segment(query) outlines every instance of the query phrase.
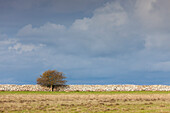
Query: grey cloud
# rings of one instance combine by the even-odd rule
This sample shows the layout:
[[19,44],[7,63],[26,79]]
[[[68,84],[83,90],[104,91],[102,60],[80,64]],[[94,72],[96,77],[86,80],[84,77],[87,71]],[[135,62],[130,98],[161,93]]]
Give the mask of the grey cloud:
[[108,0],[60,0],[30,0],[26,1],[20,0],[0,0],[0,25],[1,25],[0,29],[1,33],[6,33],[14,36],[18,29],[19,29],[23,26],[28,24],[32,24],[35,26],[39,26],[49,21],[49,22],[60,23],[65,25],[69,25],[77,18],[81,18],[84,16],[89,16],[91,15],[91,11],[98,7],[99,7]]
[[160,51],[165,52],[170,50],[170,44],[169,46],[170,38],[170,34],[168,33],[164,34],[154,33],[156,34],[149,35],[147,36],[145,45],[146,49],[157,51]]
[[56,45],[56,51],[58,51],[65,54],[66,53],[83,55],[92,56],[109,55],[124,54],[138,50],[143,49],[144,45],[144,40],[140,37],[129,30],[128,29],[126,25],[127,25],[128,20],[127,13],[123,7],[118,3],[116,2],[112,2],[114,3],[108,3],[104,6],[95,10],[94,15],[90,18],[86,18],[75,20],[75,21],[69,29],[65,29],[64,25],[60,25],[49,23],[43,25],[38,28],[33,28],[32,25],[28,25],[23,28],[18,32],[18,35],[22,41],[31,39],[33,41],[37,40],[35,39],[40,39],[39,41],[45,40],[44,41],[44,43],[48,43],[54,45]]
[[[3,48],[3,54],[0,54],[3,60],[14,59],[16,60],[9,60],[6,65],[11,63],[13,64],[18,63],[18,69],[22,68],[26,68],[30,69],[41,66],[39,70],[53,68],[68,73],[70,78],[81,78],[96,77],[116,78],[121,81],[121,79],[134,78],[137,80],[150,78],[149,81],[154,76],[154,72],[158,71],[163,73],[169,72],[170,61],[169,46],[169,33],[166,33],[170,27],[168,23],[169,16],[168,7],[168,1],[152,0],[142,0],[144,1],[132,0],[125,1],[116,0],[114,2],[109,2],[93,11],[93,15],[81,18],[78,18],[68,27],[62,24],[57,24],[57,22],[46,22],[40,25],[28,24],[19,29],[16,36],[17,42],[12,44],[9,40],[4,40],[0,42],[6,44]],[[26,52],[22,52],[22,54],[17,54],[16,48],[20,48],[28,47],[28,50],[33,50],[31,47],[37,46],[35,48],[40,46],[41,43],[47,45],[34,51]],[[12,51],[4,51],[10,47]],[[7,62],[0,60],[3,65]],[[20,45],[16,47],[17,43],[21,43]],[[38,72],[33,69],[34,73],[39,73]],[[6,59],[3,55],[9,56]],[[29,47],[30,45],[34,46]]]
[[158,32],[162,31],[161,32],[169,31],[169,29],[170,23],[169,25],[170,16],[169,16],[170,14],[169,9],[170,11],[169,3],[170,5],[170,1],[168,0],[160,1],[162,0],[137,0],[135,6],[136,6],[135,10],[137,18],[142,22],[143,27],[148,28],[146,29],[150,31],[148,32],[154,32],[154,31]]
[[11,10],[15,10],[19,11],[24,10],[24,11],[32,9],[36,11],[43,11],[47,12],[49,11],[61,13],[75,12],[86,11],[92,8],[92,9],[101,5],[110,0],[85,0],[87,1],[81,0],[50,0],[33,0],[25,1],[21,0],[9,1],[5,1],[1,0],[0,3],[1,4],[0,6],[1,8]]

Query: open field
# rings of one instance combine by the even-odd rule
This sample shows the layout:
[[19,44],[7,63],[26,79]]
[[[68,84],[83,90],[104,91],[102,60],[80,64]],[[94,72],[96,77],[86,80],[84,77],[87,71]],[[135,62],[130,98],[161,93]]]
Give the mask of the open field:
[[170,92],[163,92],[141,91],[136,91],[134,92],[0,92],[0,112],[12,112],[16,113],[20,112],[24,113],[24,112],[28,113],[39,112],[47,112],[52,113],[61,112],[65,113],[69,112],[76,113],[82,112],[87,113],[94,113],[92,112],[101,113],[106,112],[110,113],[112,112],[119,113],[123,112],[128,113],[149,113],[169,113],[170,111]]

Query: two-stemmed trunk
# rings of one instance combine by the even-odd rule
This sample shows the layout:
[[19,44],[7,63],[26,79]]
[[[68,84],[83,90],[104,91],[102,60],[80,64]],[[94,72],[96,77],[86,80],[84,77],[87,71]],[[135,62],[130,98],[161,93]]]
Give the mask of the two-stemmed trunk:
[[50,86],[52,93],[54,90],[54,85],[52,85]]

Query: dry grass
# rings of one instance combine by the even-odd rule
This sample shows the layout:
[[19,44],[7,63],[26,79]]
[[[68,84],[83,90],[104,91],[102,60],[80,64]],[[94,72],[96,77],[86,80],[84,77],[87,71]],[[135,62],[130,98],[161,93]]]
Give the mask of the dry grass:
[[0,112],[14,112],[19,113],[17,112],[28,113],[38,112],[42,113],[45,112],[54,113],[58,112],[69,113],[82,113],[96,113],[101,113],[106,112],[110,113],[114,112],[121,113],[119,112],[132,113],[143,113],[147,112],[152,113],[169,113],[170,111],[170,94],[106,94],[108,95],[102,94],[77,94],[79,93],[66,94],[62,93],[64,94],[56,94],[58,95],[52,94],[12,94],[0,95]]

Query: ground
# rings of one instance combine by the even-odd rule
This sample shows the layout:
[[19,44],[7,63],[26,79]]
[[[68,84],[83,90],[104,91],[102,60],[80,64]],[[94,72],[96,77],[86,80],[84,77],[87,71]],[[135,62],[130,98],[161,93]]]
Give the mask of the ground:
[[147,91],[125,92],[2,92],[1,90],[0,95],[0,112],[25,113],[34,113],[38,112],[43,113],[43,112],[54,113],[58,112],[67,113],[100,113],[106,112],[111,113],[123,113],[121,112],[128,113],[169,113],[170,111],[170,92],[155,92]]

